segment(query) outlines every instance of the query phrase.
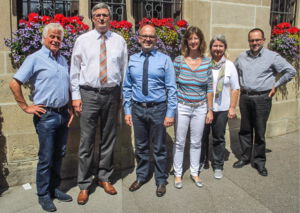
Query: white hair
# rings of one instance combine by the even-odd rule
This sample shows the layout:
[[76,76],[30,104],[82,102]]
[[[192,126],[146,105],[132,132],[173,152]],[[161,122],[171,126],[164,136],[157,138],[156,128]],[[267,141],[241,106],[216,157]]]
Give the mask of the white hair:
[[44,39],[48,36],[48,32],[50,29],[53,30],[57,30],[61,32],[61,37],[63,40],[64,34],[64,28],[60,25],[62,24],[56,23],[50,23],[46,25],[43,30],[42,37],[42,44],[44,44]]

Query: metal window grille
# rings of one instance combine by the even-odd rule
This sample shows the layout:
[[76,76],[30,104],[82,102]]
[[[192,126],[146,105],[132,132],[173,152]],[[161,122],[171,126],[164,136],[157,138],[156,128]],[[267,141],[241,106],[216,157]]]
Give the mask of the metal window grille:
[[91,3],[91,8],[98,3],[103,2],[109,5],[112,11],[113,20],[117,20],[118,21],[122,20],[126,20],[126,1],[124,0],[92,0]]
[[133,0],[133,16],[134,16],[137,23],[142,19],[145,17],[150,18],[160,18],[158,19],[165,18],[169,18],[180,19],[182,15],[182,0]]
[[64,15],[67,16],[73,16],[78,15],[79,9],[79,0],[17,0],[16,7],[17,5],[17,13],[18,19],[25,18],[26,18],[28,14],[33,12],[37,13],[41,15],[45,15],[53,17],[54,15],[59,13]]
[[297,0],[272,0],[271,5],[270,23],[271,27],[273,27],[278,24],[282,22],[287,22],[291,24],[295,24],[296,16]]

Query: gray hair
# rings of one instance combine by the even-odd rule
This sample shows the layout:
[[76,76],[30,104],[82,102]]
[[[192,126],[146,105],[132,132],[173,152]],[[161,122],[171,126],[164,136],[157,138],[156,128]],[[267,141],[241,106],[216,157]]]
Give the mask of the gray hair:
[[46,25],[43,30],[42,37],[42,44],[44,44],[44,40],[48,35],[48,31],[51,30],[57,30],[61,32],[61,37],[63,40],[64,34],[64,28],[60,25],[62,24],[56,23],[50,23]]
[[213,36],[213,37],[210,42],[209,47],[210,51],[212,47],[212,46],[215,41],[219,41],[223,43],[225,47],[225,52],[227,49],[227,42],[225,36],[221,34],[220,34]]
[[94,7],[93,5],[92,12],[92,16],[93,16],[95,11],[99,9],[107,9],[109,13],[109,16],[112,20],[112,12],[110,7],[105,3],[100,3],[96,4]]

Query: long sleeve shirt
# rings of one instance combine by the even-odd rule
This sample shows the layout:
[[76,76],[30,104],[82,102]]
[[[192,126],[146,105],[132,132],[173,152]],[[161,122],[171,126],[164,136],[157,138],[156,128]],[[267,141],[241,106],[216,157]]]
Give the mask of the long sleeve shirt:
[[142,90],[143,69],[143,65],[145,60],[145,56],[142,52],[134,54],[130,58],[124,81],[123,87],[124,107],[125,114],[131,114],[132,101],[141,102],[160,102],[167,101],[167,110],[166,117],[174,117],[176,108],[177,106],[176,91],[175,74],[173,65],[170,57],[156,50],[152,50],[149,58],[148,79],[148,96],[143,95]]
[[96,30],[93,30],[78,37],[75,43],[73,50],[71,61],[71,66],[70,73],[71,83],[72,99],[75,100],[81,99],[80,92],[79,90],[80,86],[89,86],[94,88],[109,87],[113,87],[121,84],[125,70],[126,70],[128,61],[127,46],[125,40],[119,35],[113,32],[109,31],[105,34],[106,38],[105,42],[106,46],[107,64],[107,83],[103,85],[101,84],[99,76],[100,72],[100,38],[101,34]]
[[[295,75],[296,71],[293,66],[277,53],[272,51],[265,48],[262,48],[258,55],[254,56],[249,49],[245,52],[241,53],[234,63],[237,69],[239,76],[239,80],[241,88],[245,90],[254,91],[264,91],[272,89],[274,87],[276,88],[286,83],[292,79]],[[276,77],[279,72],[283,75],[275,82]]]
[[29,82],[32,87],[32,92],[31,96],[32,100],[35,105],[43,105],[47,107],[51,107],[56,108],[61,107],[65,105],[69,102],[70,82],[69,73],[69,67],[66,60],[59,52],[57,57],[54,57],[51,51],[46,47],[42,45],[42,48],[36,52],[28,56],[18,71],[13,77],[14,78],[23,83]]

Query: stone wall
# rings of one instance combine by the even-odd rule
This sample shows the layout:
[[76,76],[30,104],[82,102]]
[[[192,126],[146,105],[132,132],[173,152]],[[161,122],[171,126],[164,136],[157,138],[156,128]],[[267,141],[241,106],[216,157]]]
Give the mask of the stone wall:
[[[185,0],[183,12],[184,19],[185,19],[192,25],[200,27],[204,33],[207,43],[208,43],[213,36],[217,34],[225,34],[228,44],[229,59],[234,60],[243,51],[249,49],[248,44],[247,37],[249,30],[258,27],[264,30],[267,39],[265,47],[269,41],[271,29],[269,23],[271,0],[202,0]],[[281,87],[276,95],[273,99],[273,105],[270,117],[268,123],[267,131],[266,135],[269,137],[284,134],[295,131],[300,129],[299,120],[300,111],[299,102],[299,78],[295,78],[285,86]],[[298,14],[296,25],[299,27],[300,22],[299,20],[300,16]],[[236,134],[238,130],[239,125],[234,125]],[[299,13],[299,5],[297,14]],[[234,121],[238,123],[239,121]]]
[[[14,100],[8,87],[8,83],[12,75],[15,71],[11,65],[8,49],[0,42],[0,156],[0,192],[8,186],[19,185],[28,182],[34,182],[37,158],[38,142],[32,121],[32,116],[25,113],[18,107]],[[184,0],[183,16],[190,24],[198,26],[203,30],[207,41],[215,34],[221,33],[226,35],[229,45],[229,55],[233,61],[237,55],[248,48],[247,37],[248,31],[254,27],[262,27],[266,32],[268,38],[270,34],[270,28],[268,23],[270,8],[270,0],[225,0],[221,1],[215,0]],[[268,124],[267,136],[274,136],[283,134],[299,129],[299,85],[295,79],[284,88],[275,96],[272,112]],[[119,129],[119,139],[115,147],[114,158],[117,171],[121,171],[128,168],[133,168],[134,164],[132,130],[124,125],[122,121],[123,115],[120,114]],[[76,176],[77,168],[77,155],[79,140],[79,124],[76,118],[70,130],[67,155],[64,161],[63,170],[63,177],[68,178]],[[16,29],[17,20],[12,8],[11,0],[2,0],[0,11],[1,16],[0,23],[0,40],[10,37],[12,32]],[[237,141],[237,133],[239,126],[240,116],[236,119],[229,122],[228,132],[227,136],[228,140]],[[85,21],[88,21],[88,16],[89,12],[86,0],[80,0],[80,13],[85,16]],[[172,140],[174,139],[173,128],[168,128],[168,140],[169,158],[171,158]],[[28,97],[28,92],[26,89],[23,96]],[[129,13],[126,17],[133,18]],[[131,8],[128,4],[126,8]]]

